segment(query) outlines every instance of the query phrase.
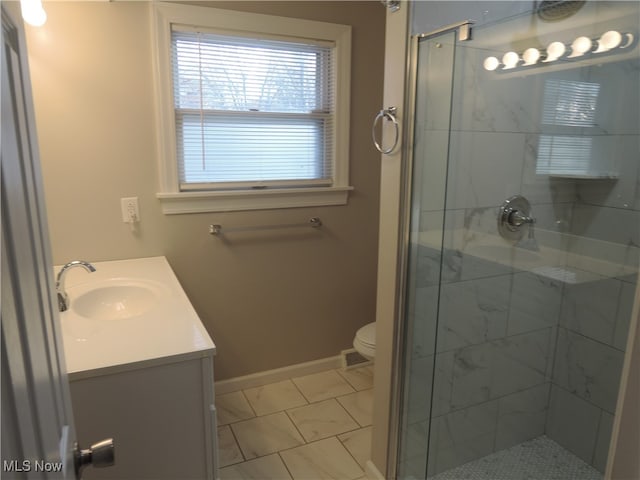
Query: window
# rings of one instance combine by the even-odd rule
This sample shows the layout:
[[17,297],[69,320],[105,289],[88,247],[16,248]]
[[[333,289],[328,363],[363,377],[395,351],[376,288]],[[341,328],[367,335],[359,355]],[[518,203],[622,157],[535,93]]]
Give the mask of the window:
[[162,158],[160,199],[165,213],[181,213],[346,204],[348,191],[348,155],[350,30],[348,26],[182,5],[160,4],[155,6],[156,23],[158,90],[160,94]]
[[187,32],[174,26],[172,33],[173,79],[177,138],[177,156],[182,190],[206,188],[253,187],[274,182],[278,185],[330,184],[332,177],[332,123],[334,112],[332,85],[334,81],[331,68],[333,47],[219,35],[200,32]]
[[596,117],[600,84],[580,81],[557,79],[546,79],[544,85],[542,120],[542,132],[539,138],[536,171],[537,175],[546,175],[573,178],[615,178],[617,175],[613,160],[602,156],[602,151],[594,146],[598,142]]

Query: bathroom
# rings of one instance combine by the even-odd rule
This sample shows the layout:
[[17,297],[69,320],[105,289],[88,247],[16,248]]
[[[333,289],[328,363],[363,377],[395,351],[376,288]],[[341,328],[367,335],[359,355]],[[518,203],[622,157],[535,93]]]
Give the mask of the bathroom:
[[[160,134],[157,120],[159,108],[154,76],[151,5],[146,2],[45,2],[48,19],[43,27],[27,29],[30,70],[54,265],[60,265],[76,258],[94,262],[165,255],[216,346],[215,371],[216,393],[231,392],[239,380],[300,365],[289,377],[297,378],[326,370],[339,370],[340,351],[351,349],[355,331],[378,319],[375,377],[371,460],[384,477],[393,471],[400,478],[424,478],[429,436],[420,436],[420,428],[429,428],[430,382],[417,383],[414,377],[431,373],[418,370],[413,358],[403,359],[394,342],[404,343],[404,352],[425,346],[434,332],[414,332],[428,324],[414,321],[411,267],[403,272],[398,235],[402,228],[428,231],[415,223],[402,225],[397,212],[405,190],[401,190],[400,148],[381,158],[371,142],[371,124],[382,106],[398,105],[400,125],[411,118],[404,110],[405,41],[409,34],[428,32],[461,20],[474,19],[478,28],[528,14],[533,2],[415,2],[394,12],[377,2],[204,2],[215,8],[351,25],[351,86],[350,97],[348,201],[343,205],[176,214],[165,214],[158,198]],[[454,206],[461,214],[459,230],[472,228],[487,234],[495,225],[494,210],[507,198],[518,193],[531,198],[531,215],[536,217],[534,240],[545,247],[554,241],[551,233],[591,236],[602,242],[630,245],[629,265],[637,272],[639,168],[636,146],[618,179],[537,182],[535,177],[504,178],[480,192],[481,201]],[[615,278],[615,285],[605,282],[594,288],[611,289],[612,317],[621,319],[615,347],[616,364],[621,371],[625,339],[623,317],[630,318],[636,280]],[[438,207],[437,186],[448,183],[439,159],[423,167],[425,178],[438,179],[425,187],[424,220],[442,221],[448,208]],[[303,223],[316,216],[322,220],[321,229],[257,230],[219,236],[209,234],[209,224],[237,227]],[[403,328],[396,332],[396,277],[407,272],[406,315]],[[139,199],[139,221],[132,224],[122,222],[119,199],[132,197]],[[389,411],[402,411],[399,397],[411,398],[417,391],[420,398],[390,420],[401,432],[388,431]],[[610,397],[606,408],[597,409],[596,431],[613,417]],[[637,130],[638,110],[625,112],[632,121],[623,133],[633,143]],[[574,224],[568,212],[579,202],[604,206],[598,214],[580,207]],[[628,229],[612,239],[602,235],[612,229],[615,214]],[[403,253],[440,263],[443,258],[409,248]],[[494,283],[513,281],[513,271],[488,274]],[[384,115],[384,146],[393,142],[393,127]],[[589,431],[594,440],[586,463],[592,463],[595,445],[608,442]],[[387,32],[402,20],[405,30],[393,38]],[[508,177],[510,165],[487,165],[487,170],[501,169]],[[386,456],[397,436],[397,459]],[[505,102],[516,101],[517,92],[505,91]],[[521,178],[531,180],[529,192],[521,190]],[[418,454],[407,453],[406,442],[418,447]],[[602,450],[595,467],[603,472]],[[546,379],[533,385],[550,389]],[[602,33],[594,29],[583,34],[593,36]],[[470,74],[468,89],[477,86]],[[595,248],[587,241],[577,248]],[[637,49],[633,73],[637,79]],[[449,115],[458,115],[455,102]],[[555,295],[559,311],[563,300]],[[530,141],[521,148],[534,149]],[[467,170],[458,165],[463,178]],[[482,173],[469,168],[475,177]]]

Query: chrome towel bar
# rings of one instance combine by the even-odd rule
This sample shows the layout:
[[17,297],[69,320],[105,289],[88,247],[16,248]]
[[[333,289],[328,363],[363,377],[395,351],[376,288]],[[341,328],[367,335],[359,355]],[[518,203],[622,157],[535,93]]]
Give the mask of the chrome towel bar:
[[212,235],[220,235],[229,232],[252,231],[289,228],[306,227],[318,228],[322,226],[322,220],[318,217],[312,217],[305,223],[278,224],[270,225],[248,226],[223,228],[223,226],[219,224],[213,224],[209,225],[209,233]]

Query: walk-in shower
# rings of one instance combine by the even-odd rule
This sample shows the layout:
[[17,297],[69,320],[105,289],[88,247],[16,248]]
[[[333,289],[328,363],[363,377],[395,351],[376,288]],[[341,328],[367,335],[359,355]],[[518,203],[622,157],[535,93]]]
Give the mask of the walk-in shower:
[[411,165],[407,177],[407,274],[404,307],[404,359],[399,450],[397,456],[397,478],[576,479],[601,478],[606,463],[637,278],[640,241],[639,33],[640,5],[636,2],[424,2],[412,2],[411,94],[409,120]]

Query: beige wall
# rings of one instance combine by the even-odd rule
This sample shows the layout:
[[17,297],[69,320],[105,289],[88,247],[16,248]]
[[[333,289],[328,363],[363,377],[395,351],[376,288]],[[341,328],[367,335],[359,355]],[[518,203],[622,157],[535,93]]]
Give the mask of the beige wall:
[[[216,214],[163,215],[155,195],[157,190],[157,139],[151,57],[150,5],[146,2],[46,2],[48,21],[42,29],[27,28],[29,55],[54,262],[58,264],[77,258],[95,261],[161,255],[165,254],[218,348],[216,380],[223,379],[335,355],[350,346],[356,328],[375,319],[375,309],[380,160],[370,142],[370,124],[382,101],[385,9],[377,2],[209,2],[217,7],[353,25],[350,182],[355,188],[346,206]],[[325,224],[321,231],[301,230],[286,235],[280,232],[237,234],[226,244],[206,232],[210,222],[233,226],[304,221],[317,214]],[[141,220],[137,233],[120,221],[119,198],[127,196],[139,196]]]

